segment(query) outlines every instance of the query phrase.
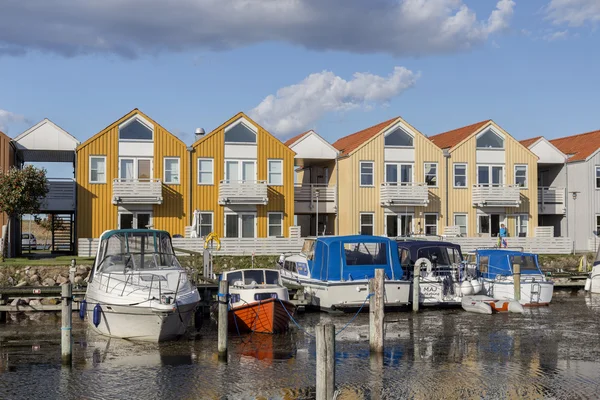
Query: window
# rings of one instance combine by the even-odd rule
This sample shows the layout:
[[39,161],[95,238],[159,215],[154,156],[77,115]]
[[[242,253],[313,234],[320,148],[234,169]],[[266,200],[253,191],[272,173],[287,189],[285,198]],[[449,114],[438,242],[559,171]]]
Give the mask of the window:
[[600,236],[600,215],[597,215],[596,218],[596,232],[595,234],[599,236]]
[[152,127],[137,118],[133,118],[130,122],[127,122],[119,128],[119,140],[151,141],[153,140],[153,131]]
[[[387,243],[344,243],[344,252],[345,264],[349,266],[354,265],[382,265],[387,263]],[[353,279],[350,275],[347,279]]]
[[374,235],[374,214],[372,213],[360,213],[360,228],[359,233],[362,235]]
[[386,236],[390,237],[405,236],[410,236],[413,231],[413,214],[388,214],[384,217],[386,218],[386,223],[385,227],[386,231]]
[[504,181],[504,167],[502,166],[478,165],[478,172],[477,176],[479,185],[488,186],[499,186],[503,185]]
[[425,234],[428,235],[437,235],[437,213],[432,213],[434,214],[425,214]]
[[517,214],[516,217],[516,232],[518,237],[527,237],[528,231],[528,215],[526,214]]
[[490,216],[488,215],[479,215],[478,220],[478,233],[483,234],[489,234],[490,232]]
[[596,167],[596,188],[599,189],[600,189],[600,167]]
[[374,163],[370,161],[362,161],[359,163],[360,173],[360,186],[374,186]]
[[279,212],[269,212],[268,215],[268,237],[279,237],[283,236],[283,213]]
[[413,146],[413,137],[402,129],[399,127],[394,130],[385,136],[385,146],[411,147]]
[[118,214],[118,229],[144,229],[152,227],[152,214],[149,212],[136,212],[130,213],[126,212],[122,212]]
[[488,271],[489,260],[489,256],[480,256],[479,258],[479,262],[480,272],[483,273],[487,273]]
[[301,170],[299,168],[301,167],[295,167],[294,170],[294,184],[297,185],[301,184],[302,182],[300,175]]
[[413,182],[413,173],[412,164],[385,163],[385,183],[401,183],[405,184]]
[[467,164],[454,164],[454,187],[457,188],[466,188],[467,186]]
[[105,172],[106,164],[106,156],[90,156],[90,177],[89,179],[90,183],[106,183],[106,170]]
[[515,165],[515,184],[522,188],[527,188],[528,184],[527,179],[527,165]]
[[228,183],[235,182],[245,182],[247,181],[252,182],[256,181],[256,160],[236,160],[226,159],[225,162],[225,179]]
[[454,217],[454,225],[459,227],[460,229],[460,234],[464,236],[467,236],[468,232],[467,227],[467,214],[455,214]]
[[504,149],[504,138],[494,132],[490,128],[488,130],[478,135],[476,145],[477,149]]
[[255,234],[256,220],[256,215],[253,213],[240,213],[238,214],[225,214],[225,237],[253,238],[257,236]]
[[224,139],[226,143],[257,143],[257,138],[256,131],[246,124],[243,119],[236,124],[225,129],[225,139]]
[[283,160],[268,160],[268,185],[283,185]]
[[213,159],[206,159],[198,158],[198,185],[211,185],[214,183],[213,178]]
[[164,183],[169,184],[180,184],[180,161],[179,157],[164,157]]
[[204,237],[213,232],[213,213],[211,212],[201,212],[200,215],[200,237]]
[[145,158],[119,158],[119,178],[125,180],[148,180],[152,178],[152,160]]
[[436,187],[437,185],[437,163],[425,163],[425,182],[427,186],[432,186]]

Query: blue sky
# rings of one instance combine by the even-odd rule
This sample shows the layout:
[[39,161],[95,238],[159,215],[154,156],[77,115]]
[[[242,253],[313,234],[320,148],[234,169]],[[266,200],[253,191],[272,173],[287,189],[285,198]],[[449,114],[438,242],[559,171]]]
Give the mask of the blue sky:
[[519,140],[540,135],[552,138],[600,129],[597,97],[600,87],[599,0],[280,0],[180,0],[178,10],[166,9],[162,1],[149,0],[143,14],[136,6],[136,0],[100,3],[82,0],[75,10],[67,0],[44,1],[30,0],[27,7],[15,1],[1,6],[0,25],[0,128],[12,138],[43,118],[47,117],[83,141],[136,107],[190,144],[197,126],[210,131],[239,111],[247,112],[281,139],[312,128],[330,141],[399,115],[428,136],[491,118]]

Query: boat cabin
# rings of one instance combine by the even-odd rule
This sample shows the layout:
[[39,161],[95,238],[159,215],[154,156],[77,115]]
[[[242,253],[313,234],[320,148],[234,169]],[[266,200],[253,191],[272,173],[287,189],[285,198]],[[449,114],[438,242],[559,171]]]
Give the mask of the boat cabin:
[[245,269],[243,270],[237,270],[224,272],[221,277],[222,280],[227,280],[230,286],[241,287],[256,287],[259,285],[273,285],[282,286],[281,278],[278,270],[270,269]]
[[520,251],[493,249],[485,250],[478,250],[474,252],[476,265],[478,266],[482,277],[489,279],[495,279],[499,276],[512,276],[516,265],[520,266],[520,272],[522,276],[527,275],[544,275],[539,267],[538,255],[533,253],[527,253]]

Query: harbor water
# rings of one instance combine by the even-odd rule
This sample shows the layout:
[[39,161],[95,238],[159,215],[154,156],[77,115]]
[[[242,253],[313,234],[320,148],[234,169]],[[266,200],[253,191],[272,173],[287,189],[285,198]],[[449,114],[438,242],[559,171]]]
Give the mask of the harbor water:
[[312,399],[315,395],[315,349],[314,328],[318,323],[333,322],[336,326],[336,385],[339,399],[514,399],[551,399],[598,398],[600,394],[600,297],[557,291],[550,307],[525,309],[525,314],[471,314],[459,309],[425,310],[416,314],[407,312],[387,313],[385,351],[382,357],[370,357],[368,342],[368,313],[363,313],[342,330],[353,316],[306,313],[298,315],[299,330],[296,326],[286,335],[230,335],[227,364],[217,358],[217,331],[213,321],[206,320],[199,332],[183,340],[161,344],[132,342],[104,338],[93,333],[74,315],[74,350],[72,368],[61,367],[60,346],[60,315],[51,313],[11,314],[6,324],[0,325],[0,399]]

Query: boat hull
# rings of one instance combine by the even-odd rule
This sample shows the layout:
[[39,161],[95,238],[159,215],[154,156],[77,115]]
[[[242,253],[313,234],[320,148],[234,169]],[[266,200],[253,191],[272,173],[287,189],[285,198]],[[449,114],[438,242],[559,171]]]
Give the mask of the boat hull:
[[484,314],[501,313],[509,312],[516,313],[523,313],[524,311],[523,307],[520,303],[513,299],[496,299],[482,295],[477,295],[473,296],[466,296],[461,300],[462,307],[465,311]]
[[586,280],[585,286],[585,290],[590,292],[591,293],[596,294],[600,294],[600,266],[594,266],[589,276]]
[[265,333],[270,334],[283,332],[289,329],[290,315],[294,316],[295,306],[291,303],[287,301],[273,298],[242,305],[231,309],[228,316],[228,326],[231,331]]
[[[441,280],[435,280],[424,278],[419,282],[419,303],[425,306],[455,305],[460,306],[464,296],[478,295],[482,287],[482,282],[478,281],[474,281],[475,285],[470,281],[466,280],[462,282],[450,283],[450,285],[446,284]],[[412,292],[411,297],[412,300]]]
[[[524,306],[545,306],[549,305],[552,299],[554,286],[553,282],[547,281],[539,281],[521,280],[521,287],[520,304]],[[484,280],[484,294],[497,299],[514,299],[514,282],[511,280],[502,281],[494,280]]]

